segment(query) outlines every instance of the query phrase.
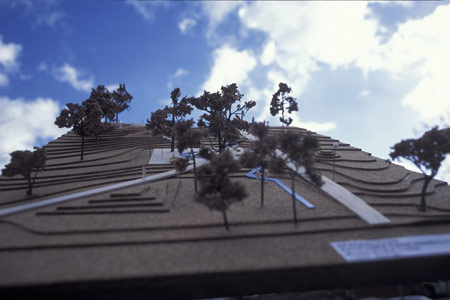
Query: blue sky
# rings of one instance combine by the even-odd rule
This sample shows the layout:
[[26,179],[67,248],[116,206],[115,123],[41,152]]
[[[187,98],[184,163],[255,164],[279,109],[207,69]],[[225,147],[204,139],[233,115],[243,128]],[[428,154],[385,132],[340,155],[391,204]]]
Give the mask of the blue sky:
[[[254,1],[250,2],[226,1],[176,1],[50,0],[0,0],[0,164],[8,163],[10,151],[41,145],[65,132],[52,124],[66,102],[81,102],[87,98],[92,87],[102,84],[112,88],[123,82],[134,97],[130,110],[121,114],[123,122],[140,123],[150,116],[151,112],[165,105],[173,88],[180,87],[183,95],[191,96],[200,94],[203,90],[216,91],[223,85],[236,82],[247,100],[257,100],[257,105],[248,115],[258,120],[268,120],[273,126],[279,122],[270,115],[268,106],[279,82],[285,82],[291,87],[300,109],[294,117],[294,124],[342,140],[382,158],[388,158],[391,146],[402,139],[421,136],[425,126],[449,123],[450,97],[447,86],[450,73],[450,1],[401,1],[397,2],[343,1]],[[450,169],[447,163],[438,176],[449,181]]]

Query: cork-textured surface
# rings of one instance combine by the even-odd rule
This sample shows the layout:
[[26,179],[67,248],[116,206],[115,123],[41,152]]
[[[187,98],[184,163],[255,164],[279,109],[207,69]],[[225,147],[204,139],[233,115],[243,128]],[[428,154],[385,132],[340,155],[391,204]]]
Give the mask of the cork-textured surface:
[[[371,226],[330,196],[303,179],[296,179],[295,191],[314,205],[315,209],[308,209],[297,201],[299,226],[294,226],[292,216],[292,198],[274,182],[266,182],[264,207],[260,207],[260,181],[244,176],[250,169],[244,169],[232,175],[232,179],[245,185],[248,195],[242,202],[233,204],[227,213],[231,231],[225,230],[221,213],[213,211],[194,201],[193,173],[181,174],[171,178],[5,216],[0,219],[0,288],[40,286],[86,282],[109,282],[124,280],[146,279],[157,288],[161,282],[151,278],[166,278],[163,285],[173,291],[181,283],[173,278],[188,280],[199,278],[197,283],[219,276],[227,284],[245,292],[255,291],[248,282],[256,278],[249,274],[241,284],[232,280],[250,272],[257,272],[264,280],[277,272],[294,270],[301,278],[303,270],[316,271],[318,277],[310,282],[296,285],[300,289],[333,287],[337,284],[320,277],[326,275],[328,268],[335,266],[340,273],[351,267],[328,244],[333,241],[390,237],[437,233],[449,233],[450,209],[450,189],[445,182],[433,180],[427,191],[427,212],[418,212],[422,176],[369,154],[357,148],[322,135],[317,135],[321,147],[316,156],[317,167],[323,175],[331,179],[334,165],[334,181],[349,190],[391,220],[390,224]],[[69,133],[46,145],[49,160],[46,169],[39,174],[33,192],[34,198],[27,198],[25,194],[25,181],[19,176],[12,178],[0,177],[0,209],[142,177],[142,166],[146,168],[147,174],[156,174],[172,169],[170,165],[147,165],[153,148],[170,148],[170,141],[161,137],[151,137],[144,126],[125,125],[98,139],[87,139],[84,162],[79,160],[80,138]],[[373,272],[373,280],[382,277],[384,271],[375,265],[368,264]],[[357,284],[359,279],[350,274],[339,280],[348,285]],[[436,270],[436,274],[446,273],[450,258],[446,256],[442,261],[442,270]],[[269,174],[289,186],[291,179]],[[333,142],[339,145],[333,163]],[[280,134],[282,128],[271,128],[271,134]],[[243,139],[238,142],[243,149],[250,141]],[[434,273],[424,271],[420,276],[429,276]],[[283,277],[284,284],[289,284],[289,280]]]

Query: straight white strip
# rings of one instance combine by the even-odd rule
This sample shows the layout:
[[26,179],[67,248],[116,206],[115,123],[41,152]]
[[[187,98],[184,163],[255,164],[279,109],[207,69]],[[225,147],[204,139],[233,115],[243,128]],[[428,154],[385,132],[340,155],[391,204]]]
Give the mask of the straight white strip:
[[[94,195],[106,192],[110,192],[118,189],[130,187],[135,185],[139,185],[144,183],[148,183],[159,180],[167,178],[172,177],[178,174],[175,169],[169,171],[157,174],[143,178],[125,182],[108,186],[98,188],[77,193],[53,198],[45,200],[35,202],[27,204],[19,205],[3,209],[0,210],[0,217],[28,210],[42,207],[58,203],[60,203],[80,198]],[[197,158],[196,162],[197,168],[208,162],[206,160]],[[189,165],[185,172],[193,171],[193,165]]]
[[357,240],[330,242],[331,246],[348,262],[367,261],[391,259],[412,257],[450,254],[450,234],[435,234],[433,235],[425,235],[401,237],[370,240]]

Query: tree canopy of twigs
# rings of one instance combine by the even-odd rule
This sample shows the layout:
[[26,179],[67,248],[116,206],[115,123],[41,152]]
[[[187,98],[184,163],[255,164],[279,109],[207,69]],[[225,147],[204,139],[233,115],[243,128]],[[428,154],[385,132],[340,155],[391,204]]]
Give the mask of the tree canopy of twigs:
[[424,182],[421,193],[420,211],[426,211],[426,191],[428,186],[431,181],[437,174],[442,162],[450,151],[450,128],[442,129],[441,130],[437,127],[434,127],[423,134],[423,136],[417,139],[411,139],[403,140],[390,148],[393,150],[390,154],[391,159],[394,160],[402,158],[407,159],[417,166],[424,176]]
[[286,85],[288,84],[283,83],[279,83],[279,88],[272,98],[270,106],[270,112],[272,116],[274,116],[281,113],[280,122],[284,125],[289,126],[292,122],[292,118],[286,116],[287,113],[291,114],[294,111],[298,111],[298,105],[296,101],[293,97],[287,95],[291,92],[291,88]]
[[242,201],[247,195],[244,186],[238,182],[234,182],[230,180],[229,175],[231,172],[235,172],[239,170],[239,165],[233,158],[233,156],[229,150],[226,150],[219,154],[213,154],[209,163],[199,168],[198,173],[200,189],[194,200],[205,205],[212,210],[216,210],[222,212],[225,227],[229,231],[229,225],[226,212],[231,204],[237,202]]
[[275,152],[277,144],[276,138],[268,135],[269,129],[267,125],[263,122],[261,123],[252,123],[250,126],[252,130],[251,132],[255,134],[258,139],[251,142],[250,146],[240,157],[240,162],[243,166],[251,168],[260,167],[261,181],[261,207],[265,206],[264,205],[264,190],[265,172],[268,168],[269,164],[275,156]]
[[199,97],[193,97],[189,98],[189,103],[199,110],[204,112],[201,116],[197,124],[201,127],[207,127],[212,135],[218,139],[219,152],[221,152],[231,143],[239,138],[239,130],[248,130],[248,122],[244,120],[245,114],[256,105],[256,101],[249,101],[241,102],[243,95],[239,91],[237,85],[234,83],[226,86],[222,86],[220,92],[211,93],[206,91]]
[[32,189],[37,177],[39,171],[45,168],[46,160],[46,150],[43,148],[34,147],[36,149],[32,152],[28,150],[22,151],[15,151],[11,153],[11,159],[10,163],[6,165],[4,169],[2,169],[2,175],[10,177],[20,174],[27,180],[28,188],[26,192],[28,196],[32,195]]

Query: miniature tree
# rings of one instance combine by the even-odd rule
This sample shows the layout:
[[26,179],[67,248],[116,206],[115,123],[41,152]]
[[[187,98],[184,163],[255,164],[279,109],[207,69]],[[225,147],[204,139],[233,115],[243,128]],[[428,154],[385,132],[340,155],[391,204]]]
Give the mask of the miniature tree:
[[97,102],[102,112],[102,118],[104,118],[105,124],[108,119],[111,122],[115,117],[117,112],[119,111],[119,106],[113,101],[112,94],[102,85],[98,85],[96,89],[92,89],[89,99]]
[[226,212],[229,207],[232,203],[242,201],[247,195],[244,186],[237,182],[232,182],[227,174],[238,171],[239,167],[238,163],[234,161],[233,156],[229,151],[225,151],[217,155],[213,153],[210,163],[199,168],[198,173],[200,187],[200,191],[196,194],[195,201],[202,203],[210,208],[210,209],[222,212],[225,227],[229,231],[229,225]]
[[[28,184],[28,188],[26,192],[28,196],[32,195],[32,189],[37,177],[39,171],[45,168],[46,160],[46,150],[42,148],[35,147],[33,152],[28,150],[24,151],[15,151],[11,153],[11,162],[5,166],[2,170],[2,175],[10,177],[20,174],[26,179]],[[34,175],[32,174],[34,171]]]
[[119,113],[124,111],[125,110],[129,109],[131,100],[133,99],[132,95],[128,93],[126,89],[125,84],[120,84],[118,89],[115,90],[112,94],[112,99],[114,103],[115,103],[117,107],[116,116],[116,122],[117,124],[119,120],[118,117]]
[[258,138],[258,140],[251,142],[250,148],[242,154],[240,158],[240,163],[245,166],[251,168],[260,167],[261,179],[261,207],[265,206],[264,205],[264,190],[265,172],[268,168],[270,162],[275,155],[276,145],[277,147],[276,139],[272,136],[268,136],[269,129],[267,125],[263,122],[264,123],[253,123],[251,127]]
[[66,106],[67,108],[62,109],[59,116],[56,119],[54,123],[60,128],[66,127],[67,128],[71,128],[75,133],[81,137],[81,143],[80,160],[84,160],[84,147],[85,129],[84,122],[86,117],[85,108],[79,104],[73,103],[67,103]]
[[270,112],[273,117],[281,112],[281,117],[279,118],[283,126],[285,125],[288,126],[292,123],[292,117],[285,117],[285,112],[290,114],[294,111],[298,111],[298,105],[294,98],[290,96],[286,96],[291,92],[291,88],[286,85],[288,84],[283,83],[279,83],[279,87],[278,91],[274,94],[271,103]]
[[250,109],[256,105],[256,101],[247,101],[242,104],[241,103],[243,96],[239,91],[237,85],[234,83],[227,86],[221,86],[221,92],[211,93],[206,91],[199,97],[195,97],[189,98],[189,102],[198,109],[205,112],[200,118],[198,125],[201,126],[208,127],[211,134],[217,138],[219,147],[219,152],[222,152],[225,148],[229,144],[239,138],[239,130],[248,130],[248,122],[244,120],[245,115],[248,111]]
[[181,94],[179,88],[175,88],[171,93],[171,97],[172,103],[171,107],[166,106],[165,110],[166,109],[169,115],[171,115],[170,132],[171,130],[171,152],[174,152],[175,142],[175,127],[177,123],[183,120],[186,115],[191,113],[192,107],[188,103],[187,98],[184,97],[181,101],[177,101]]
[[[304,167],[306,173],[310,178],[312,182],[319,186],[323,184],[320,174],[314,169],[314,153],[317,149],[319,145],[317,139],[310,135],[303,136],[299,133],[289,131],[279,136],[278,142],[281,150],[285,153],[284,162],[286,164],[290,164],[294,166],[295,171],[291,173],[291,185],[292,197],[293,217],[295,226],[298,225],[296,208],[295,189],[295,178],[301,167]],[[274,160],[270,166],[272,171],[278,173],[282,173],[284,170],[283,158],[279,157]]]
[[95,136],[97,137],[105,130],[106,126],[100,122],[103,114],[99,105],[98,102],[93,99],[89,98],[80,105],[79,104],[71,103],[66,104],[66,108],[61,111],[59,116],[56,118],[55,123],[59,128],[72,128],[75,134],[81,137],[81,143],[80,160],[84,160],[84,154],[85,136]]
[[[197,180],[196,161],[195,157],[194,148],[200,147],[202,137],[205,136],[205,132],[202,129],[198,130],[193,130],[192,127],[195,121],[191,120],[187,120],[178,122],[175,127],[175,133],[177,137],[177,148],[180,154],[186,149],[190,148],[191,156],[193,161],[194,179],[194,183],[195,191],[197,194]],[[184,158],[176,158],[175,162],[178,171],[181,172],[186,169],[187,165],[182,162],[177,162],[177,160],[185,160]]]
[[147,121],[146,127],[151,131],[153,135],[157,135],[161,134],[166,135],[170,134],[170,124],[168,119],[167,121],[168,114],[167,110],[163,109],[159,109],[154,112],[151,113],[151,117]]
[[[175,88],[171,93],[172,106],[168,107],[167,105],[164,109],[160,109],[151,114],[151,118],[147,120],[146,127],[151,130],[153,134],[162,134],[167,135],[171,137],[171,152],[174,152],[175,144],[175,125],[184,119],[184,117],[192,111],[192,108],[189,104],[187,98],[183,98],[181,101],[177,101],[180,96],[180,88]],[[169,116],[171,120],[168,120]]]
[[417,139],[411,139],[403,140],[390,148],[393,150],[390,155],[393,160],[403,158],[408,160],[415,164],[424,175],[424,182],[421,193],[420,211],[426,211],[426,199],[425,199],[427,187],[436,174],[437,174],[442,162],[445,158],[446,155],[450,153],[450,128],[439,130],[437,126],[428,131],[423,134],[423,136]]

